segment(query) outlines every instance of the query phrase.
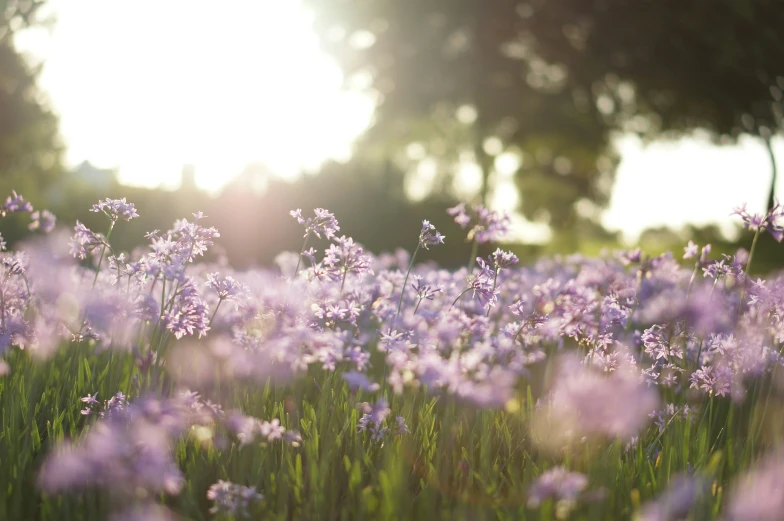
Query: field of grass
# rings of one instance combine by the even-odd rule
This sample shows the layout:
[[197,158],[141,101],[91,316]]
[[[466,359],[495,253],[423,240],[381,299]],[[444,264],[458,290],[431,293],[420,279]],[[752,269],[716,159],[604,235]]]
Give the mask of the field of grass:
[[[422,262],[445,239],[427,222],[412,232],[413,254],[372,256],[340,232],[334,216],[319,208],[311,218],[292,212],[304,227],[303,254],[281,255],[278,270],[233,271],[222,262],[196,262],[220,236],[200,215],[150,236],[151,248],[128,255],[113,251],[110,240],[136,212],[128,202],[106,200],[93,208],[108,215],[106,236],[76,226],[71,236],[39,233],[17,252],[4,252],[0,290],[0,348],[5,353],[0,388],[0,520],[398,519],[659,520],[777,520],[784,511],[784,457],[779,449],[784,429],[784,383],[780,355],[784,333],[784,279],[746,280],[754,249],[727,258],[711,259],[709,247],[686,246],[685,254],[650,257],[636,250],[605,256],[544,259],[532,266],[519,266],[514,256],[500,250],[486,259],[467,259],[468,267],[451,273]],[[475,243],[501,239],[508,222],[483,208],[459,207],[450,212]],[[739,213],[756,240],[761,233],[779,234],[779,208],[765,217]],[[30,211],[19,198],[8,198],[6,212]]]

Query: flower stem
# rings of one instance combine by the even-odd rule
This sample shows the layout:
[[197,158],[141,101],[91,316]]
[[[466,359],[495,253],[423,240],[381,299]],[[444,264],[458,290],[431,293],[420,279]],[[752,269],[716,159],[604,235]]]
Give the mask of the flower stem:
[[401,294],[398,306],[397,311],[396,317],[400,315],[400,312],[406,287],[407,282],[417,254],[421,246],[419,242],[411,258],[401,290]]
[[752,243],[747,264],[744,273],[743,285],[738,309],[738,318],[742,310],[746,292],[748,280],[748,276],[753,258],[756,248],[759,236],[761,235],[761,228],[758,228],[755,233]]
[[423,299],[421,298],[420,298],[417,303],[414,309],[413,314],[414,315],[415,315],[417,311],[419,306],[421,303]]
[[223,300],[224,299],[219,299],[219,300],[213,313],[208,324],[208,328],[210,328],[216,315],[219,308]]
[[300,253],[298,257],[298,262],[296,266],[294,274],[292,276],[292,281],[297,274],[301,263],[302,256],[304,253],[309,237],[309,232],[306,232],[306,233]]
[[451,310],[460,298],[463,295],[467,292],[471,290],[471,288],[469,287],[462,291],[453,302],[449,309],[450,312]]
[[[493,283],[491,294],[491,299],[495,294],[495,292],[497,280],[498,275],[500,271],[500,267],[496,267]],[[488,307],[486,313],[486,317],[489,317],[490,312],[492,305],[491,307],[488,302]]]
[[114,226],[116,221],[112,220],[106,236],[98,263],[96,272],[92,286],[94,288],[99,274],[101,269],[102,260],[103,260],[108,243]]
[[478,243],[476,239],[474,239],[472,245],[472,249],[469,260],[468,269],[468,275],[470,278],[475,263],[478,250]]

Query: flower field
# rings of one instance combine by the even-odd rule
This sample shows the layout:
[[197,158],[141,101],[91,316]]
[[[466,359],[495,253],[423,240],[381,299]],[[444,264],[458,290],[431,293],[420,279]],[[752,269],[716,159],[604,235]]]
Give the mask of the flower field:
[[[69,231],[58,229],[50,212],[37,211],[15,192],[0,209],[3,218],[30,218],[30,238],[14,252],[0,242],[0,519],[133,521],[230,519],[429,520],[780,520],[784,514],[784,357],[784,277],[752,280],[747,275],[761,233],[782,240],[784,212],[778,204],[767,216],[735,211],[749,233],[750,251],[712,257],[710,245],[686,244],[683,253],[649,256],[636,249],[589,258],[577,255],[522,264],[513,253],[499,249],[485,259],[476,255],[478,245],[503,239],[509,218],[483,207],[459,204],[448,213],[467,235],[446,238],[428,221],[411,233],[411,250],[375,256],[341,233],[338,217],[324,209],[290,212],[302,228],[302,252],[280,254],[276,269],[235,270],[219,255],[202,260],[221,237],[200,212],[146,236],[150,246],[131,252],[114,251],[111,240],[138,211],[124,199],[98,201],[91,210],[106,216],[103,234],[78,223]],[[448,240],[470,241],[475,250],[462,269],[447,272],[428,262],[428,252]]]

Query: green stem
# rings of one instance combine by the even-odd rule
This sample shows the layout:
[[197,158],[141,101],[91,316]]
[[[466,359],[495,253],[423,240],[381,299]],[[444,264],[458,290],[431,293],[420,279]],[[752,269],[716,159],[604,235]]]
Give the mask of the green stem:
[[405,292],[407,282],[417,254],[421,246],[419,242],[413,254],[407,271],[404,280],[398,305],[396,317],[399,317]]
[[104,257],[112,231],[116,221],[112,220],[106,236],[98,263],[96,272],[92,286],[94,288],[99,274],[101,269],[102,261]]
[[418,308],[421,303],[423,299],[421,297],[415,306],[413,314],[415,315],[418,309]]
[[450,312],[462,295],[471,290],[471,288],[469,287],[462,291],[453,302],[449,309]]
[[219,299],[219,300],[213,313],[208,324],[208,329],[210,328],[216,315],[219,308],[223,300],[224,299]]
[[699,259],[695,262],[695,266],[690,279],[688,287],[687,292],[686,302],[688,303],[690,298],[690,294],[700,265],[700,263]]
[[296,276],[298,272],[298,271],[301,264],[301,260],[305,250],[309,237],[309,232],[306,232],[306,233],[300,253],[298,257],[298,262],[293,275],[292,276],[292,281]]
[[[500,267],[496,267],[494,278],[493,285],[491,293],[491,299],[494,294],[496,288],[497,278],[500,271]],[[486,313],[486,317],[489,317],[491,307],[489,304]]]
[[472,248],[469,260],[468,269],[468,275],[470,278],[475,263],[478,250],[478,243],[476,239],[473,240]]
[[347,272],[348,272],[344,264],[343,269],[343,275],[340,288],[340,294],[342,298],[342,296],[345,282],[347,276]]
[[741,296],[738,309],[738,319],[742,311],[743,305],[745,298],[748,280],[748,276],[756,247],[757,245],[758,239],[761,233],[761,228],[758,228],[755,233],[749,255],[749,258],[744,273],[743,288],[742,286]]

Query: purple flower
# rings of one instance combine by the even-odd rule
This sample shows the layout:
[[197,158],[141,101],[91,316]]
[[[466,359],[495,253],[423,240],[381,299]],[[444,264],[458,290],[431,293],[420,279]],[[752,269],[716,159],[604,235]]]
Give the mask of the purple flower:
[[677,475],[671,479],[666,491],[657,499],[644,505],[640,513],[639,521],[677,521],[688,518],[688,514],[697,498],[704,492],[705,484],[701,479],[685,475]]
[[111,199],[107,198],[104,200],[99,200],[98,203],[94,204],[90,210],[92,212],[102,212],[106,215],[113,221],[122,220],[129,221],[135,218],[139,217],[133,203],[128,203],[125,198],[119,199]]
[[39,229],[46,233],[50,233],[55,228],[56,222],[56,216],[47,210],[33,212],[31,215],[32,222],[29,224],[28,228],[32,231]]
[[736,481],[730,492],[725,513],[728,521],[744,521],[748,520],[761,521],[776,521],[781,519],[781,515],[784,510],[784,494],[782,490],[784,482],[784,457],[780,455],[770,455],[754,469]]
[[368,255],[364,254],[363,249],[360,245],[355,244],[352,238],[341,237],[337,239],[338,244],[331,244],[329,249],[325,253],[323,264],[327,267],[326,270],[330,277],[334,281],[341,281],[350,273],[357,275],[365,273],[374,274],[370,267],[373,259]]
[[23,197],[12,190],[12,195],[7,197],[6,201],[0,209],[0,217],[5,217],[8,213],[29,212],[33,211],[33,207],[29,202],[25,201]]
[[498,247],[495,252],[489,256],[489,260],[493,263],[496,269],[507,268],[519,262],[519,260],[517,256],[510,252],[504,252]]
[[[473,231],[475,239],[479,243],[484,243],[501,239],[508,233],[511,222],[509,216],[504,213],[493,211],[481,205],[476,206],[477,218],[477,224]],[[469,241],[471,238],[471,232],[469,232]]]
[[487,308],[495,306],[500,290],[494,288],[495,271],[488,266],[481,257],[477,257],[477,263],[480,268],[480,273],[470,281],[469,287],[473,292],[473,298],[477,299],[481,306]]
[[587,488],[588,480],[586,476],[580,473],[568,471],[565,467],[556,467],[545,472],[540,476],[536,480],[530,487],[528,491],[528,506],[531,508],[536,508],[544,501],[548,499],[563,500],[570,502],[576,501],[581,493]]
[[443,287],[440,285],[435,288],[428,284],[423,284],[423,277],[418,275],[414,275],[415,282],[410,285],[416,291],[418,296],[420,300],[433,300],[436,294],[443,291]]
[[630,368],[619,368],[610,373],[604,373],[582,364],[577,358],[565,357],[545,406],[534,419],[534,431],[543,446],[559,450],[584,437],[602,437],[613,439],[630,440],[649,422],[649,413],[658,409],[659,399],[656,391],[647,387]]
[[228,430],[236,436],[242,445],[247,445],[256,441],[257,437],[262,439],[262,441],[270,443],[278,441],[284,441],[294,446],[301,442],[301,438],[296,431],[289,431],[281,425],[279,418],[271,421],[263,421],[256,418],[244,415],[238,411],[231,411],[226,417],[225,424]]
[[683,258],[684,260],[689,259],[696,257],[699,253],[699,248],[697,244],[690,240],[688,244],[684,249],[684,253]]
[[406,425],[405,418],[398,416],[395,422],[395,434],[400,435],[409,434],[411,429]]
[[249,290],[246,286],[230,276],[222,277],[216,272],[207,275],[207,280],[206,287],[215,292],[220,301],[226,301],[243,302],[248,295]]
[[342,374],[342,376],[352,390],[360,389],[364,391],[373,392],[377,391],[381,388],[379,384],[371,381],[365,374],[353,371]]
[[[501,239],[508,232],[511,221],[508,215],[490,210],[482,205],[476,205],[472,207],[472,213],[475,217],[475,222],[467,234],[468,241],[476,240],[479,243],[484,243]],[[473,219],[466,210],[465,203],[461,203],[447,210],[449,215],[454,217],[454,221],[463,228],[467,227]]]
[[173,333],[177,339],[196,333],[201,337],[205,335],[209,329],[209,316],[207,305],[201,298],[191,277],[185,277],[180,285],[170,307],[163,316],[167,329]]
[[305,232],[304,237],[307,237],[309,233],[312,233],[321,239],[322,232],[327,239],[332,239],[340,228],[336,219],[332,213],[325,209],[317,207],[314,211],[315,217],[306,219],[302,217],[302,210],[298,209],[290,211],[290,215],[298,221],[298,223],[305,226]]
[[89,253],[96,248],[105,244],[105,242],[102,235],[94,233],[79,221],[77,220],[74,229],[74,234],[69,242],[71,255],[81,260],[85,259]]
[[64,442],[47,458],[40,474],[40,486],[49,493],[97,486],[106,487],[130,497],[142,491],[151,494],[165,493],[178,494],[184,483],[184,478],[177,466],[173,456],[173,442],[184,434],[189,426],[190,414],[176,401],[142,400],[121,411],[98,421],[78,443]]
[[432,224],[431,224],[426,220],[422,220],[422,229],[419,238],[419,245],[429,250],[428,246],[440,244],[444,243],[445,236],[441,235]]
[[214,514],[228,514],[234,516],[238,516],[245,517],[249,515],[249,508],[263,500],[263,495],[257,492],[255,488],[236,484],[226,481],[221,480],[210,486],[207,492],[207,498],[215,503],[209,511]]
[[741,217],[744,228],[756,233],[761,230],[769,232],[777,242],[781,242],[784,237],[784,226],[782,226],[782,218],[784,218],[784,206],[783,208],[777,199],[773,208],[764,215],[750,213],[746,208],[746,204],[741,205],[734,210],[731,215],[737,215]]
[[454,207],[447,209],[447,213],[454,218],[454,222],[458,224],[461,228],[465,228],[470,222],[471,218],[466,211],[465,207],[465,203],[460,203]]

